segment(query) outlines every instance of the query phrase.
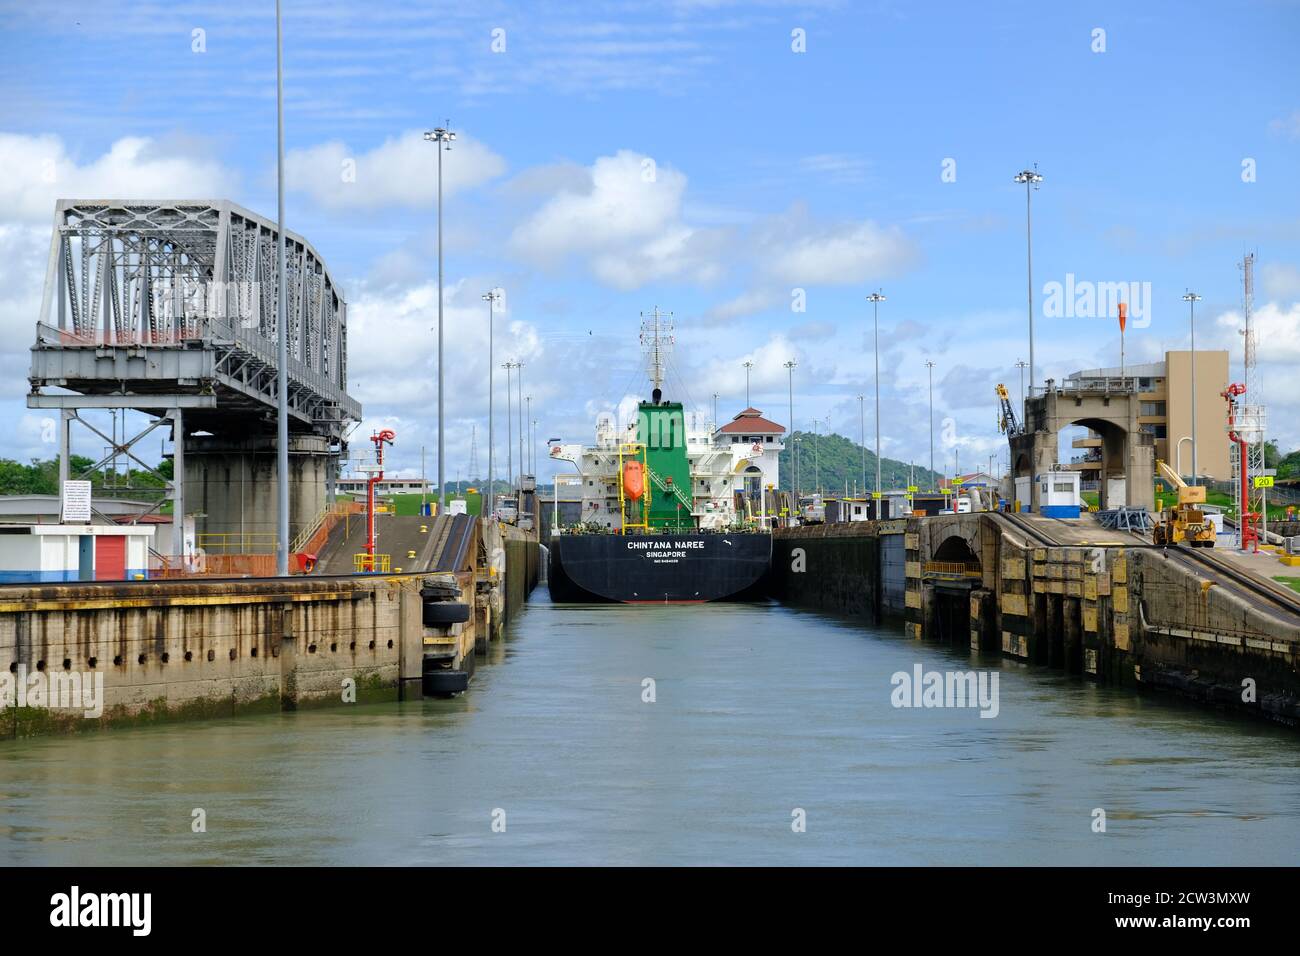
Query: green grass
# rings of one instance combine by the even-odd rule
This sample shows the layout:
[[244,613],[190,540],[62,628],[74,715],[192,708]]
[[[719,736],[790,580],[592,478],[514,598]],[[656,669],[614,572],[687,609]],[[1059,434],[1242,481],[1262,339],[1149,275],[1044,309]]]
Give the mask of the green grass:
[[1286,585],[1292,589],[1300,593],[1300,577],[1276,576],[1274,579]]
[[[422,499],[436,503],[436,495],[431,494],[425,497],[417,493],[411,494],[398,494],[388,496],[388,500],[395,508],[397,515],[419,515]],[[481,513],[481,495],[477,493],[466,493],[464,497],[467,503],[468,514],[477,515]]]

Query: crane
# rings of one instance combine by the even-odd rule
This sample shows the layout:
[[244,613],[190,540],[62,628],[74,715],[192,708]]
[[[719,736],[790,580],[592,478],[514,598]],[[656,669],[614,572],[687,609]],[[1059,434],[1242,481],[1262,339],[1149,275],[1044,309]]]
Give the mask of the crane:
[[1006,387],[1000,383],[995,386],[1000,405],[999,430],[1011,437],[1019,436],[1023,431],[1023,427],[1017,420]]
[[1177,505],[1161,512],[1160,520],[1153,530],[1153,543],[1165,546],[1185,541],[1192,547],[1213,547],[1215,542],[1215,526],[1207,520],[1203,511],[1199,506],[1206,502],[1206,487],[1199,485],[1188,485],[1178,473],[1163,461],[1157,459],[1156,468],[1161,477],[1178,491]]

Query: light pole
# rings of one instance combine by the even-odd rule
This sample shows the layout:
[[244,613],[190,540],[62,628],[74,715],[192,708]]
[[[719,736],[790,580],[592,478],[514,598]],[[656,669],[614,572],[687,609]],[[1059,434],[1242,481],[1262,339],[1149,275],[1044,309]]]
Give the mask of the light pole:
[[789,443],[790,449],[790,470],[791,490],[797,492],[797,483],[795,467],[795,448],[793,440],[794,430],[793,405],[793,371],[797,363],[792,359],[783,364],[788,370],[789,393],[789,419],[788,434],[791,439]]
[[[494,375],[493,341],[494,335],[494,303],[499,300],[501,293],[495,288],[480,296],[489,303],[489,359],[488,363],[489,379],[489,423],[488,438],[489,442],[488,459],[488,485],[487,498],[490,506],[493,499],[494,467],[494,413],[493,409],[494,393],[493,379]],[[483,513],[482,504],[479,512]]]
[[533,458],[532,439],[531,394],[524,397],[525,407],[525,420],[527,436],[525,446],[526,450],[524,460],[527,462],[526,467],[529,474],[533,474],[532,459]]
[[880,302],[886,299],[879,289],[866,298],[873,303],[873,320],[875,343],[875,428],[876,432],[875,441],[876,471],[874,492],[881,492],[881,474],[880,413],[879,366],[878,319],[878,307]]
[[1032,258],[1031,197],[1032,192],[1037,190],[1043,178],[1037,171],[1036,163],[1033,170],[1024,170],[1015,176],[1014,182],[1026,185],[1027,260],[1027,285],[1028,295],[1030,391],[1034,386],[1036,373],[1034,355],[1034,326],[1033,303]]
[[813,418],[814,432],[814,452],[815,472],[814,479],[815,493],[820,493],[819,447],[819,435],[818,431],[819,425],[819,419]]
[[507,468],[507,494],[513,493],[513,447],[512,424],[513,417],[511,409],[511,371],[515,368],[515,363],[508,361],[501,366],[507,371],[507,452],[508,459]]
[[1024,382],[1024,370],[1027,366],[1026,362],[1022,360],[1018,360],[1016,366],[1019,371],[1019,379],[1020,395],[1022,407],[1022,418],[1024,415],[1024,405],[1025,401]]
[[750,407],[750,373],[755,364],[751,361],[746,361],[744,364],[746,379],[746,408]]
[[1181,298],[1189,303],[1189,318],[1191,337],[1191,416],[1192,448],[1192,484],[1196,483],[1198,474],[1197,453],[1197,404],[1196,371],[1194,310],[1194,302],[1203,298],[1199,294],[1189,291]]
[[436,143],[438,156],[437,173],[437,197],[438,215],[437,222],[438,244],[438,324],[437,347],[438,407],[438,460],[439,514],[445,513],[446,501],[444,474],[445,443],[444,438],[444,411],[443,314],[444,310],[443,295],[443,244],[442,153],[450,148],[450,144],[457,135],[443,126],[424,133],[424,140]]
[[[525,439],[524,430],[524,406],[522,386],[522,370],[524,363],[516,361],[515,365],[518,394],[519,434],[520,468],[522,477],[527,467],[525,463],[524,445]],[[522,493],[522,481],[518,492]]]
[[929,422],[930,444],[929,453],[931,480],[932,487],[935,480],[934,461],[934,428],[933,405],[933,369],[936,363],[928,360],[926,363],[928,375],[929,387]]
[[[282,32],[280,2],[276,1],[277,127],[277,203],[278,207],[277,244],[277,311],[276,315],[277,351],[277,501],[276,574],[283,577],[288,575],[289,522],[288,389],[287,286],[284,211],[284,149],[282,45]],[[183,454],[184,428],[179,425],[175,439],[179,450],[176,457],[178,462]],[[172,515],[175,526],[183,526],[185,516],[181,513]]]
[[860,432],[861,454],[861,475],[863,494],[865,495],[867,486],[866,481],[867,476],[866,461],[865,430],[865,397],[862,393],[858,395],[860,407]]

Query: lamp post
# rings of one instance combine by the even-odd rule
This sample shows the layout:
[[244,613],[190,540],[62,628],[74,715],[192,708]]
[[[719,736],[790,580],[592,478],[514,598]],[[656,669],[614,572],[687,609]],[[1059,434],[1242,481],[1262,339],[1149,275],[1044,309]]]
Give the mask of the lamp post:
[[750,373],[754,365],[753,361],[747,361],[743,363],[745,369],[746,383],[746,407],[750,407]]
[[814,434],[814,458],[815,468],[814,481],[815,493],[820,493],[819,447],[818,433],[819,425],[819,419],[813,418]]
[[1036,163],[1033,170],[1025,169],[1014,177],[1014,182],[1026,185],[1026,223],[1027,245],[1027,285],[1028,295],[1030,391],[1034,387],[1036,371],[1035,367],[1032,262],[1031,194],[1038,189],[1043,178],[1037,171]]
[[[516,381],[518,392],[519,438],[520,476],[522,477],[526,469],[524,449],[525,447],[524,406],[522,384],[522,369],[525,363],[515,362]],[[522,494],[522,481],[518,490]]]
[[929,400],[929,427],[930,441],[929,454],[931,479],[932,487],[935,480],[934,459],[934,427],[933,404],[933,369],[936,364],[932,361],[927,361]]
[[[288,576],[289,520],[288,392],[288,359],[286,249],[284,214],[284,150],[282,44],[281,9],[277,0],[276,7],[277,161],[277,198],[278,212],[277,235],[277,309],[276,316],[277,348],[277,517],[276,572],[278,576]],[[180,461],[183,455],[184,425],[177,425],[175,437],[177,448],[176,461]],[[184,527],[183,505],[173,517],[174,527]],[[178,479],[183,477],[179,466],[175,471]],[[182,500],[179,492],[177,502]]]
[[512,425],[513,415],[511,409],[511,373],[515,366],[515,362],[508,361],[501,366],[507,371],[507,454],[508,458],[507,467],[507,494],[513,493],[514,484],[513,473],[513,446]]
[[790,444],[790,469],[791,489],[797,493],[797,486],[795,448],[793,440],[794,430],[793,405],[793,371],[797,363],[792,359],[784,363],[788,372],[789,392],[789,419],[788,434],[791,438]]
[[494,394],[494,387],[493,383],[494,373],[493,343],[494,335],[494,303],[499,300],[501,293],[495,288],[480,296],[489,303],[489,358],[488,362],[489,382],[489,420],[488,439],[489,443],[488,458],[488,500],[490,505],[493,499],[494,467],[494,412],[493,408]]
[[873,303],[873,321],[875,344],[874,348],[875,356],[875,428],[876,432],[875,443],[876,467],[875,486],[873,490],[877,493],[881,491],[880,400],[879,379],[878,307],[880,302],[887,300],[879,289],[866,298]]
[[1022,407],[1022,419],[1024,415],[1025,390],[1024,389],[1024,371],[1028,363],[1022,360],[1018,360],[1016,366],[1019,371],[1019,381],[1020,395]]
[[1203,298],[1199,294],[1189,291],[1181,298],[1189,303],[1189,319],[1191,339],[1190,343],[1191,351],[1191,414],[1192,460],[1192,483],[1196,484],[1198,472],[1197,451],[1197,401],[1194,308],[1195,302]]
[[865,414],[864,410],[865,402],[865,397],[862,393],[858,395],[860,410],[860,432],[861,454],[861,475],[863,494],[865,495],[867,486],[866,482],[867,474],[866,464],[865,427]]
[[438,384],[438,460],[439,514],[444,513],[446,508],[445,475],[444,395],[443,316],[444,309],[443,294],[443,237],[442,166],[442,153],[450,148],[450,144],[457,135],[443,126],[424,133],[424,139],[436,144],[438,156],[437,173],[437,188],[438,278],[437,370]]

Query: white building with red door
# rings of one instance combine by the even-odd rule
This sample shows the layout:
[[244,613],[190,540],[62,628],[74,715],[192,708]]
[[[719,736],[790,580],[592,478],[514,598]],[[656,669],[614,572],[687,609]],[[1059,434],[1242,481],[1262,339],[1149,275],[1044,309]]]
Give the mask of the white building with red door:
[[0,524],[0,583],[33,583],[108,580],[129,580],[148,577],[149,551],[156,529],[153,525]]

